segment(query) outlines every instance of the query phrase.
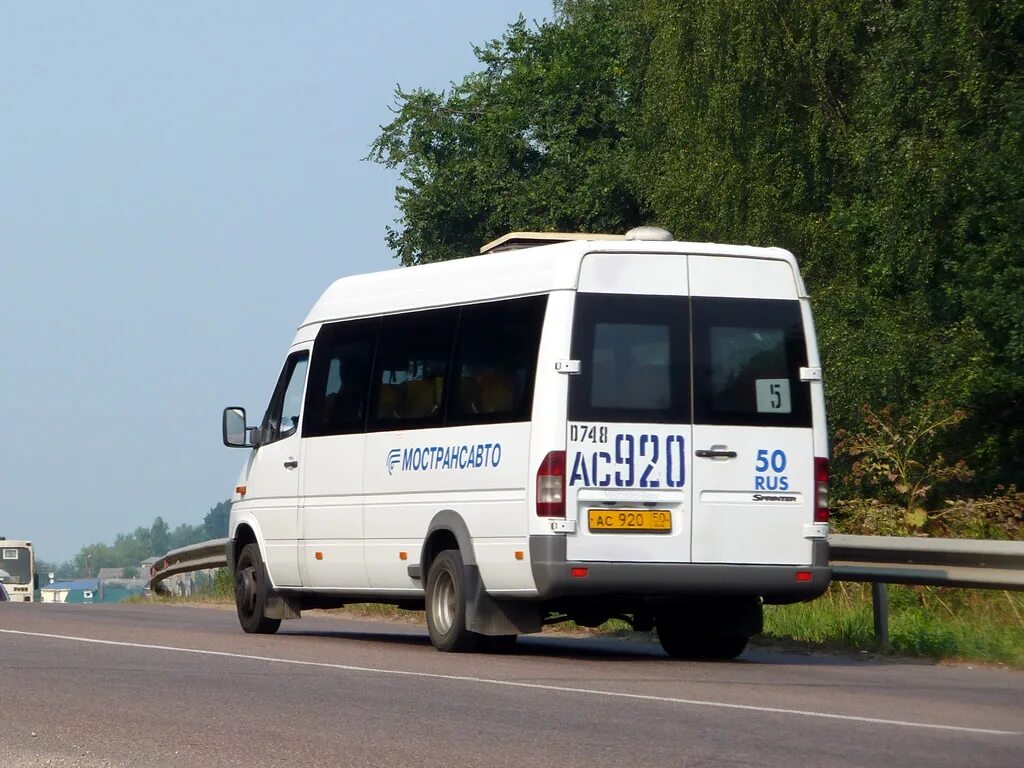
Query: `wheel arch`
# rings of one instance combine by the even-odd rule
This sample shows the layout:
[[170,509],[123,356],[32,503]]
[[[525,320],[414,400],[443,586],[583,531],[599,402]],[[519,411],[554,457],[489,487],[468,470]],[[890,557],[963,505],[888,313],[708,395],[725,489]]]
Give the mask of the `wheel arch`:
[[461,515],[449,508],[435,514],[427,528],[420,557],[420,567],[421,581],[425,586],[430,564],[440,551],[455,547],[459,549],[464,565],[477,566],[471,535],[468,527]]
[[[258,523],[251,515],[246,514],[233,521],[231,532],[228,543],[227,562],[228,568],[233,577],[236,571],[236,566],[242,550],[248,543],[256,543],[259,549],[262,559],[266,564],[266,547]],[[268,568],[268,575],[273,585],[273,577]]]

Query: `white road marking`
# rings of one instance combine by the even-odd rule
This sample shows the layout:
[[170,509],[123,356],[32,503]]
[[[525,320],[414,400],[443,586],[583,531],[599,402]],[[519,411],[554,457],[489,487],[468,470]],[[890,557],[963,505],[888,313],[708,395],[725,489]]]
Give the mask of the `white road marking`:
[[0,633],[6,634],[138,649],[194,654],[291,665],[334,669],[343,671],[435,679],[477,684],[539,690],[555,692],[630,699],[665,703],[827,719],[884,725],[1001,736],[1019,736],[1022,732],[879,718],[762,706],[591,689],[455,675],[348,665],[170,646],[106,640],[82,637],[4,629],[0,629]]

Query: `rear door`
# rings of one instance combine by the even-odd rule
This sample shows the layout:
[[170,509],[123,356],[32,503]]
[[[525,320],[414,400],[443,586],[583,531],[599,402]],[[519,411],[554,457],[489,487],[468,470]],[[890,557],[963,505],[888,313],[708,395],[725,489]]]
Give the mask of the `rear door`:
[[567,534],[567,558],[575,561],[689,562],[691,532],[689,483],[691,431],[690,419],[689,326],[686,256],[675,254],[589,254],[583,261],[574,314],[571,357],[580,362],[580,372],[570,378],[566,464],[566,516],[577,523],[575,532]]
[[692,302],[693,370],[693,466],[692,561],[718,563],[810,564],[811,546],[803,526],[813,522],[814,460],[810,384],[801,380],[801,367],[806,367],[808,358],[795,273],[787,261],[691,255],[689,261]]

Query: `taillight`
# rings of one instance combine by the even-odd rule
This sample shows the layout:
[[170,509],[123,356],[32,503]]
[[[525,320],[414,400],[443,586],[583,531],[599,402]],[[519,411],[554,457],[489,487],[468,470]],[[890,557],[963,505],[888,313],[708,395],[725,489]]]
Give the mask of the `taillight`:
[[538,516],[547,517],[565,517],[565,451],[550,451],[542,462],[537,473],[537,483],[536,512]]
[[828,523],[830,518],[829,501],[829,459],[816,457],[814,461],[815,490],[814,503],[814,523]]

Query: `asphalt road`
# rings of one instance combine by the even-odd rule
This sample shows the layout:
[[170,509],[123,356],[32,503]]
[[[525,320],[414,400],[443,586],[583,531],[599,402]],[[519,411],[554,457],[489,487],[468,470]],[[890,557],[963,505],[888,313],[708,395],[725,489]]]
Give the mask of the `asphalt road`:
[[659,766],[888,766],[1024,766],[1024,673],[1000,669],[749,651],[730,664],[667,660],[655,644],[549,636],[523,638],[512,655],[454,655],[435,652],[421,626],[312,616],[284,624],[276,636],[242,634],[232,610],[158,605],[7,605],[0,606],[0,766],[158,766],[162,768],[238,766]]

